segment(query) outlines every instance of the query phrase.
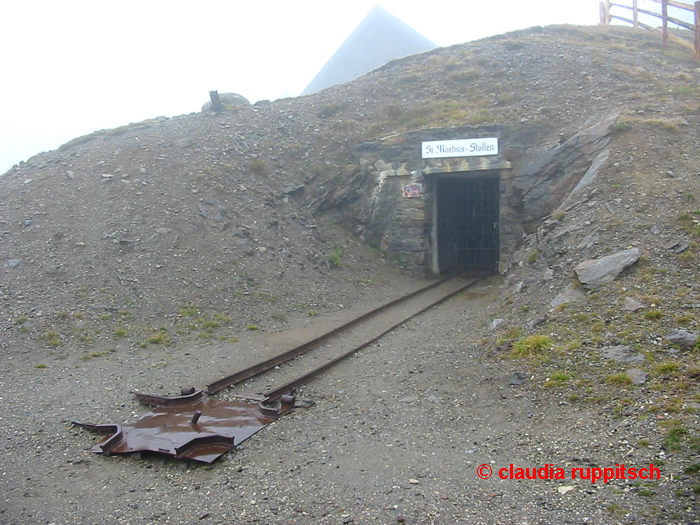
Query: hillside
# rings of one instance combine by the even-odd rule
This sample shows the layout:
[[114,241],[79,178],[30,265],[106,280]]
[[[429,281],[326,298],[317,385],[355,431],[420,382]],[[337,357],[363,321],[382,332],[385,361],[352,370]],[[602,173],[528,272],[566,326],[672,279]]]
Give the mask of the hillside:
[[[400,59],[352,82],[310,96],[259,103],[218,114],[203,113],[153,120],[98,132],[37,156],[0,177],[0,313],[4,449],[6,456],[0,521],[8,523],[198,523],[554,523],[688,523],[700,521],[697,414],[700,404],[698,345],[669,337],[681,330],[697,335],[700,171],[700,69],[683,48],[662,48],[656,36],[626,28],[547,27],[513,33]],[[144,411],[131,399],[130,390],[172,394],[181,386],[206,384],[274,350],[287,336],[281,330],[331,322],[422,285],[422,279],[398,265],[393,254],[362,242],[362,224],[355,213],[374,184],[356,155],[358,144],[385,141],[419,129],[507,124],[542,150],[573,140],[585,124],[614,115],[607,158],[589,185],[528,222],[518,249],[502,255],[503,276],[420,317],[304,391],[318,406],[283,419],[210,468],[181,467],[168,461],[93,457],[84,451],[94,438],[69,426],[70,418],[98,421],[132,420]],[[473,472],[483,463],[565,467],[657,466],[663,473],[660,481],[480,481]],[[580,263],[637,247],[643,257],[613,281],[597,289],[582,287],[574,270]],[[515,170],[528,160],[526,149],[508,153]],[[106,487],[111,496],[95,493],[93,487]]]

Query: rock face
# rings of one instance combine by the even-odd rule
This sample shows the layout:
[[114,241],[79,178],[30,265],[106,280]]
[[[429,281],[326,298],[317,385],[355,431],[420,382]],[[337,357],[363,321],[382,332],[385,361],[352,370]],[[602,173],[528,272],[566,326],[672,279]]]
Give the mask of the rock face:
[[619,252],[615,254],[598,259],[588,260],[576,266],[575,271],[580,282],[589,289],[595,290],[612,281],[625,269],[637,262],[641,256],[641,252],[637,247]]
[[[612,128],[618,117],[616,112],[589,119],[567,140],[555,146],[550,146],[547,127],[535,124],[441,128],[412,132],[354,146],[355,174],[341,184],[329,183],[327,194],[320,199],[318,210],[342,210],[344,218],[358,236],[373,247],[389,251],[408,269],[417,274],[439,271],[443,262],[437,253],[438,221],[436,210],[440,207],[436,180],[446,176],[477,178],[498,176],[500,180],[499,199],[499,241],[501,258],[505,259],[522,245],[523,232],[532,233],[546,216],[567,200],[575,188],[589,184],[606,163]],[[458,140],[466,138],[498,137],[500,148],[498,155],[464,157],[422,158],[421,143],[428,141]],[[409,185],[420,189],[417,198],[407,198],[401,190]],[[577,241],[591,247],[598,240],[598,234],[595,230],[587,238]],[[571,225],[573,235],[584,228],[582,224]],[[562,234],[562,243],[570,238]],[[559,249],[549,242],[554,252]]]
[[552,148],[532,148],[526,154],[514,179],[513,188],[522,194],[525,223],[535,223],[548,214],[563,202],[571,192],[586,186],[592,181],[609,156],[607,148],[612,128],[620,115],[612,112],[600,121],[588,121],[581,130],[568,140]]
[[[245,106],[249,106],[250,102],[246,98],[241,95],[234,93],[221,93],[219,95],[221,102],[225,109],[230,109],[234,107]],[[207,101],[203,106],[201,111],[204,112],[211,111],[211,101]]]

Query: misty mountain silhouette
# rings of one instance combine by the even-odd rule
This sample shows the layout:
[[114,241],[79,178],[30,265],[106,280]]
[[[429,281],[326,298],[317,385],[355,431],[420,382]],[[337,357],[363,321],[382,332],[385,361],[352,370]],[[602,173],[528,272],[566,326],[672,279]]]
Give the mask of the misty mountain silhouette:
[[329,60],[305,89],[303,95],[312,94],[337,84],[348,82],[385,64],[391,60],[437,48],[435,44],[384,9],[377,4]]

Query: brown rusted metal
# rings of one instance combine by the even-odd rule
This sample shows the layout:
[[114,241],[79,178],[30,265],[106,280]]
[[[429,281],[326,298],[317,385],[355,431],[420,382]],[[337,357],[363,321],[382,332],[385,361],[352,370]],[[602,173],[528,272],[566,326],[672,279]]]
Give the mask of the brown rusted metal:
[[240,402],[206,399],[202,399],[201,391],[192,395],[175,398],[138,394],[140,401],[157,406],[154,410],[141,417],[136,423],[119,425],[115,424],[101,425],[77,422],[73,423],[91,431],[113,434],[93,447],[93,452],[107,455],[146,451],[187,459],[210,463],[278,418],[282,414],[293,407],[293,400],[291,405],[282,403],[276,407]]
[[[135,394],[140,403],[155,406],[172,406],[189,405],[201,399],[203,395],[203,391],[195,391],[191,388],[191,393],[176,397],[166,397],[135,392]],[[190,389],[184,389],[182,390],[190,392]]]
[[293,348],[281,354],[236,373],[214,382],[207,386],[207,391],[210,395],[267,371],[279,365],[289,361],[317,347],[328,340],[372,317],[418,295],[436,287],[454,277],[447,277],[401,297],[384,304],[377,308],[365,313],[322,335],[310,341]]

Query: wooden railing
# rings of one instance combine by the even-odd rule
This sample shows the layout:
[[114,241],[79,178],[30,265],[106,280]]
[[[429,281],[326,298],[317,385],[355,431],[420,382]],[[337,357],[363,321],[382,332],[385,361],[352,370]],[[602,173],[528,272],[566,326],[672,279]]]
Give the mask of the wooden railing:
[[[695,59],[700,61],[700,0],[691,4],[674,0],[649,0],[661,4],[660,12],[656,12],[638,8],[638,0],[632,0],[632,5],[626,5],[608,0],[600,2],[600,25],[609,25],[613,19],[621,21],[656,32],[662,32],[662,42],[665,46],[669,39],[694,50]],[[669,22],[694,32],[694,43],[669,33],[668,27]],[[694,13],[694,23],[677,19],[668,15],[669,6]],[[639,22],[639,13],[662,19],[662,29]],[[610,13],[612,8],[632,11],[632,18],[625,17]]]

